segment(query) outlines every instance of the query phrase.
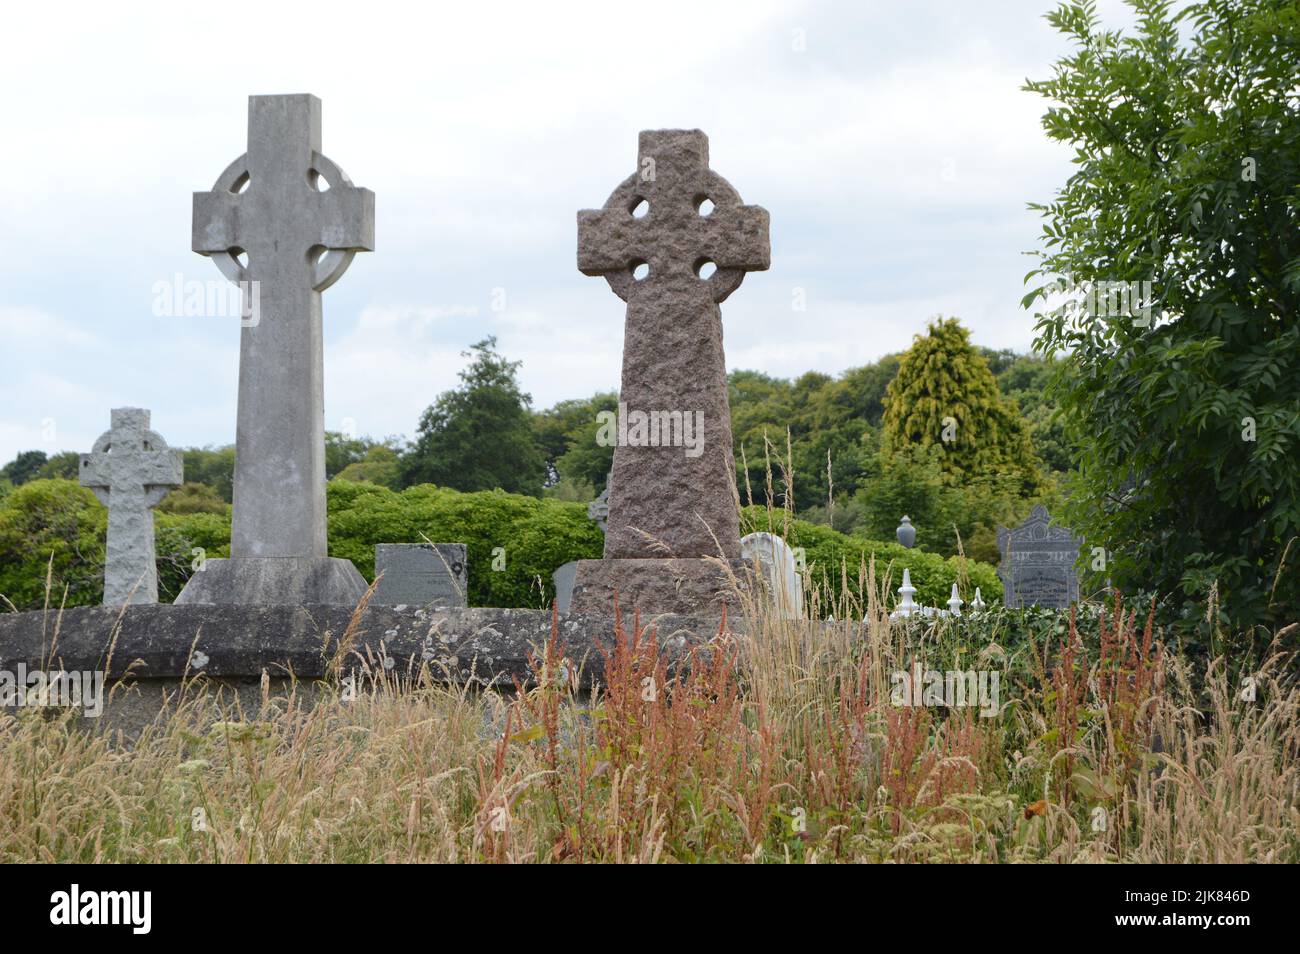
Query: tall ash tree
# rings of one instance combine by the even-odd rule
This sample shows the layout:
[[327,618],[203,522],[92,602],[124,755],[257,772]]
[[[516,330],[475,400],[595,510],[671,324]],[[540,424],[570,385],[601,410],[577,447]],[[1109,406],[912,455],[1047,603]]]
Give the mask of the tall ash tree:
[[[1047,17],[1074,45],[1048,78],[1025,86],[1052,101],[1042,121],[1049,136],[1073,147],[1076,170],[1050,203],[1034,206],[1044,217],[1040,266],[1026,280],[1044,282],[1026,295],[1025,306],[1038,308],[1036,346],[1063,357],[1053,387],[1082,455],[1065,517],[1095,545],[1111,552],[1105,575],[1124,589],[1150,589],[1173,600],[1169,619],[1182,620],[1188,638],[1222,650],[1217,634],[1234,632],[1259,639],[1300,615],[1300,235],[1300,7],[1292,0],[1214,0],[1171,13],[1167,3],[1141,0],[1132,35],[1102,30],[1091,3],[1065,3]],[[1154,302],[1149,322],[1140,308],[1098,307],[1100,282],[1149,282]],[[1207,622],[1207,605],[1219,606],[1217,626]]]

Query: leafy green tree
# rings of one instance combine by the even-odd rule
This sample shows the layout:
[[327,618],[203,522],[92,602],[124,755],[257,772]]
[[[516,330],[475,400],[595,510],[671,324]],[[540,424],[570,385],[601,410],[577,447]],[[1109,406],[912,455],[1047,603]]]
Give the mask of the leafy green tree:
[[37,477],[41,469],[47,462],[47,456],[43,451],[33,450],[18,453],[14,460],[0,468],[0,478],[8,480],[15,486],[19,486]]
[[544,488],[543,494],[544,498],[560,501],[571,502],[588,503],[595,499],[597,495],[594,486],[582,479],[563,478],[556,483]]
[[599,444],[596,438],[600,426],[595,415],[605,411],[618,411],[618,398],[615,393],[605,392],[584,400],[565,402],[546,414],[551,415],[550,421],[541,426],[543,446],[553,467],[556,484],[567,483],[575,493],[589,486],[597,495],[603,489],[612,466],[614,447]]
[[422,414],[416,440],[403,459],[401,469],[403,484],[429,483],[465,491],[499,489],[538,496],[547,478],[546,459],[534,433],[529,395],[521,391],[516,375],[521,362],[510,362],[496,351],[496,338],[489,337],[477,343],[464,356],[473,359],[460,374],[461,386],[443,394]]
[[[1054,385],[1071,435],[1082,449],[1065,518],[1112,555],[1105,572],[1119,587],[1147,588],[1182,601],[1189,637],[1204,640],[1205,599],[1213,592],[1222,611],[1215,625],[1275,627],[1300,616],[1300,283],[1300,14],[1295,0],[1213,0],[1171,13],[1166,3],[1141,0],[1134,35],[1101,30],[1092,3],[1063,3],[1047,19],[1074,44],[1049,77],[1026,86],[1051,101],[1042,123],[1049,136],[1074,148],[1076,170],[1050,203],[1035,206],[1045,218],[1038,286],[1025,297],[1026,307],[1037,305],[1037,348],[1063,356]],[[1125,283],[1129,300],[1099,293],[1102,282]]]
[[375,444],[370,446],[363,457],[347,465],[336,475],[337,479],[359,482],[364,481],[373,483],[396,490],[401,488],[400,464],[398,452],[392,447],[385,444]]
[[204,513],[225,514],[230,513],[230,505],[226,503],[214,489],[205,484],[188,481],[172,491],[161,501],[156,509],[161,513],[180,514]]
[[939,467],[951,482],[1002,473],[1017,474],[1027,495],[1036,492],[1042,483],[1041,464],[1034,453],[1027,428],[1015,404],[1003,396],[984,358],[971,346],[968,331],[954,318],[932,321],[925,336],[918,335],[901,360],[898,374],[886,389],[882,447],[889,456],[911,446],[940,449]]
[[729,383],[738,485],[742,498],[766,505],[768,469],[772,472],[773,505],[781,509],[787,505],[785,472],[789,472],[794,507],[812,513],[811,508],[825,508],[833,488],[836,500],[847,501],[857,486],[873,442],[868,416],[869,398],[864,399],[859,380],[847,382],[819,372],[807,372],[791,383],[752,371],[732,372]]
[[836,403],[845,408],[847,413],[864,421],[874,427],[879,427],[883,419],[885,394],[889,385],[896,376],[901,362],[901,355],[889,354],[871,364],[845,371],[837,385]]
[[18,609],[37,609],[45,604],[47,567],[52,578],[50,605],[88,605],[103,599],[104,539],[107,527],[107,511],[89,490],[70,480],[37,480],[25,482],[0,500],[0,607],[10,603]]
[[[392,458],[397,459],[401,438],[390,437],[380,441],[366,436],[354,437],[341,432],[325,431],[325,442],[326,478],[331,479],[353,464],[361,463],[369,459],[372,451],[377,448],[384,448],[392,452]],[[389,454],[380,453],[377,460],[389,460]]]
[[228,503],[232,502],[233,479],[235,452],[233,444],[219,447],[187,448],[182,451],[185,481],[204,484],[212,488],[222,500]]
[[997,376],[1001,391],[1016,402],[1028,426],[1032,443],[1036,453],[1053,472],[1064,472],[1072,470],[1080,449],[1068,434],[1058,406],[1047,395],[1055,369],[1054,362],[1037,356],[1021,355],[1006,364]]
[[918,545],[934,549],[947,516],[945,502],[946,487],[938,447],[915,444],[904,448],[893,454],[878,452],[872,463],[872,475],[857,497],[864,511],[864,518],[859,527],[860,532],[873,539],[889,541],[896,539],[896,531],[902,516],[906,515],[918,530]]
[[39,479],[64,479],[77,480],[80,472],[80,454],[75,451],[64,451],[50,457],[41,467],[35,476]]
[[[729,402],[731,411],[734,457],[737,470],[737,486],[743,502],[752,495],[755,503],[766,503],[765,491],[766,471],[769,465],[774,473],[774,492],[778,497],[773,504],[783,508],[781,464],[787,457],[787,432],[797,428],[791,382],[754,371],[736,370],[728,375]],[[796,487],[801,491],[804,481],[799,480]]]

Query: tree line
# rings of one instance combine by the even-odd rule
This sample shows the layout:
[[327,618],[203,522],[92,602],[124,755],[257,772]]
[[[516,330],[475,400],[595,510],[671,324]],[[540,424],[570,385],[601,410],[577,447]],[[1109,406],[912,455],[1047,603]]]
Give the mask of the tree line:
[[[1043,393],[1050,363],[1032,356],[974,347],[957,320],[936,320],[911,350],[835,376],[811,371],[792,381],[742,369],[728,376],[738,486],[744,502],[787,508],[806,521],[889,541],[905,512],[922,532],[921,544],[949,556],[962,551],[995,563],[994,530],[1052,490],[1055,473],[1069,468],[1069,449]],[[427,483],[464,492],[495,490],[576,502],[590,501],[604,489],[614,450],[597,439],[598,413],[617,409],[617,393],[599,393],[536,411],[518,379],[520,364],[499,353],[495,339],[487,338],[468,349],[459,385],[439,395],[422,414],[413,440],[326,433],[326,477],[368,482],[396,490]],[[185,482],[158,509],[171,513],[220,512],[231,502],[234,447],[184,448]],[[26,451],[0,470],[0,487],[20,485],[32,479],[77,477],[77,454]]]

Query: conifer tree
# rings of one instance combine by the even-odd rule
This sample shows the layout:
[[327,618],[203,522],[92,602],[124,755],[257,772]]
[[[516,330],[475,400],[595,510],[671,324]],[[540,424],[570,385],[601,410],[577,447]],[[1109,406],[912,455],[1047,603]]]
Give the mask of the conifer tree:
[[1018,475],[1026,496],[1042,488],[1042,466],[1032,448],[1027,427],[1014,402],[1003,396],[986,361],[970,343],[969,332],[954,318],[938,318],[930,324],[927,334],[916,336],[910,349],[902,356],[898,373],[885,392],[882,447],[888,456],[915,447],[940,449],[940,465],[949,483],[998,474]]

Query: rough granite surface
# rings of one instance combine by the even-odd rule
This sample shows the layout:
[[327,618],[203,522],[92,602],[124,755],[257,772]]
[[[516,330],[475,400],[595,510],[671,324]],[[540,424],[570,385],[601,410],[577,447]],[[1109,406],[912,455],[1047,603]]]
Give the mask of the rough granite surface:
[[[578,212],[578,268],[587,275],[605,277],[613,291],[627,303],[620,400],[627,411],[702,413],[704,437],[702,454],[689,457],[682,446],[615,446],[604,554],[605,559],[739,557],[739,515],[719,304],[739,286],[746,272],[769,267],[768,213],[760,207],[744,205],[734,187],[708,167],[708,139],[698,129],[641,132],[637,170],[615,189],[602,209]],[[706,261],[717,265],[716,273],[704,280],[696,273]],[[641,263],[649,266],[649,273],[639,281],[632,272]],[[649,209],[642,217],[633,213],[644,201]],[[702,215],[701,203],[712,202],[712,211]]]
[[735,607],[741,603],[740,594],[751,591],[753,567],[739,559],[728,561],[697,559],[657,559],[611,559],[578,561],[570,610],[581,613],[612,614],[615,606],[629,614],[639,610],[643,614],[701,614],[717,617],[725,606]]

